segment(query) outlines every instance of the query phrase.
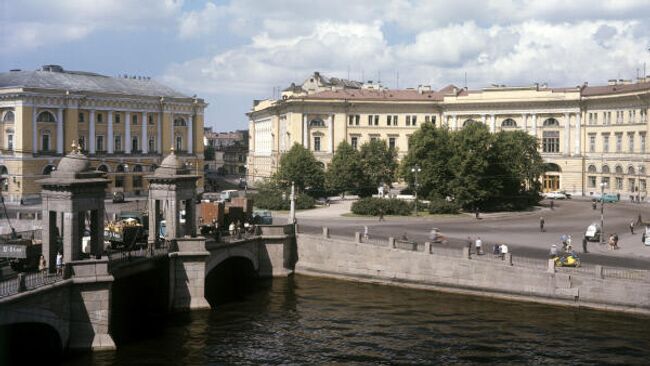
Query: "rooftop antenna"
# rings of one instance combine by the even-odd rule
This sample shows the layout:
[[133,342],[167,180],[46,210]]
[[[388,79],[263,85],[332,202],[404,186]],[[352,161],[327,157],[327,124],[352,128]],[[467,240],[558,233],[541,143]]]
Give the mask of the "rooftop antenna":
[[464,86],[466,90],[467,88],[467,73],[465,70],[464,75]]

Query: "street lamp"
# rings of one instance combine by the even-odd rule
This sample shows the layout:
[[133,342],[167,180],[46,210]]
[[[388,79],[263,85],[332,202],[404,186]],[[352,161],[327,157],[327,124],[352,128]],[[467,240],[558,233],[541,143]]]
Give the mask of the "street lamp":
[[420,166],[416,164],[412,169],[411,167],[411,172],[414,173],[414,182],[415,202],[415,214],[417,217],[418,213],[418,198],[417,194],[418,186],[418,173],[422,171],[421,170]]
[[601,229],[600,240],[600,244],[604,244],[604,195],[604,191],[607,186],[607,183],[603,181],[600,185],[601,189]]

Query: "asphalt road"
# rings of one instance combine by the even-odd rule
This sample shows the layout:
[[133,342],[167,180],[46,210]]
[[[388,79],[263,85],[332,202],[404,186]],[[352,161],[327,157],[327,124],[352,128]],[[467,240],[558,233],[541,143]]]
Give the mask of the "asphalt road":
[[[448,246],[457,247],[467,246],[468,236],[473,240],[481,236],[484,251],[490,251],[494,243],[506,243],[514,256],[523,256],[537,258],[547,258],[552,244],[560,244],[560,237],[564,234],[571,235],[574,249],[579,252],[583,263],[643,269],[650,269],[650,248],[641,243],[642,226],[637,226],[634,236],[630,233],[629,224],[641,214],[643,221],[650,223],[650,205],[626,203],[605,204],[605,233],[617,233],[620,239],[619,245],[622,249],[613,251],[594,242],[588,244],[588,253],[582,255],[582,238],[588,225],[593,222],[600,222],[600,206],[597,211],[592,209],[591,200],[568,200],[556,201],[552,211],[547,205],[530,212],[516,213],[481,214],[481,219],[478,220],[472,215],[410,217],[387,217],[382,223],[376,218],[340,216],[344,212],[348,212],[350,201],[336,202],[329,207],[301,212],[297,215],[300,231],[307,233],[321,233],[322,226],[328,226],[332,235],[354,237],[354,232],[363,232],[364,225],[368,226],[370,237],[385,239],[392,237],[400,238],[405,233],[411,241],[427,242],[431,228],[436,227],[450,240]],[[545,222],[545,231],[540,233],[540,219],[543,215]],[[276,213],[276,218],[282,220],[286,215]]]

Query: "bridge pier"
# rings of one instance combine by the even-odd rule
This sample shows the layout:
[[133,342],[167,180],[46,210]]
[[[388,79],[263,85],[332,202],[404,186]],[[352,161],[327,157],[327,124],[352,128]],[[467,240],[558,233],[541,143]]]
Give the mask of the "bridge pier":
[[210,255],[205,246],[206,239],[203,237],[186,237],[174,239],[178,247],[178,251],[169,254],[170,260],[170,295],[169,297],[170,301],[169,308],[173,311],[183,311],[199,309],[208,309],[211,307],[205,298],[206,261]]

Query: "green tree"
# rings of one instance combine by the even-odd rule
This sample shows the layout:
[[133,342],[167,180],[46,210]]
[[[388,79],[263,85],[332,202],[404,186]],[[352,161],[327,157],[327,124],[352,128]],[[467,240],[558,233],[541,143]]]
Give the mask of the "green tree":
[[297,189],[303,191],[316,195],[322,194],[324,179],[324,175],[323,164],[316,159],[312,152],[304,148],[303,146],[295,143],[289,151],[282,156],[279,168],[273,177],[274,181],[279,185],[285,187],[289,186],[293,180]]
[[326,187],[328,191],[337,194],[342,193],[343,195],[346,191],[353,192],[357,192],[363,180],[362,166],[359,157],[359,152],[352,147],[349,143],[343,141],[338,146],[326,173]]
[[497,188],[487,183],[492,182],[486,174],[489,170],[488,153],[490,149],[492,137],[486,125],[479,123],[472,123],[452,135],[453,155],[449,158],[449,163],[453,172],[453,178],[450,182],[450,190],[452,195],[466,209],[471,209],[477,207],[484,209],[483,202],[496,192]]
[[394,149],[388,148],[385,140],[372,140],[360,146],[359,156],[363,174],[360,195],[368,195],[375,191],[380,184],[392,184],[395,180],[397,165],[396,159],[397,153]]
[[209,161],[211,161],[215,159],[215,150],[213,146],[209,145],[205,147],[204,152],[204,160]]

